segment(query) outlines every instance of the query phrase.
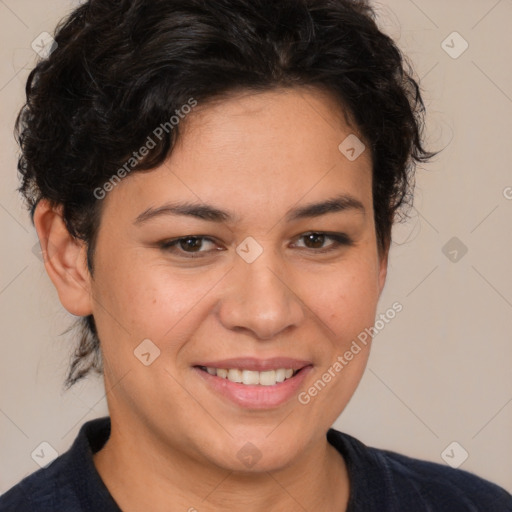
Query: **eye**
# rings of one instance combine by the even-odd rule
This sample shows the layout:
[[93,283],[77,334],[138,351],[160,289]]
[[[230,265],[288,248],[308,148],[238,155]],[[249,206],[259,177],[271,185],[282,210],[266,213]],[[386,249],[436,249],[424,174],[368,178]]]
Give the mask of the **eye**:
[[[304,248],[317,252],[323,253],[338,249],[341,246],[348,246],[353,245],[353,241],[345,233],[310,232],[300,235],[299,240],[304,239],[305,243]],[[325,248],[324,243],[328,240],[335,241]]]
[[[205,242],[215,245],[214,241],[210,238],[203,236],[196,235],[192,236],[188,236],[166,241],[159,245],[165,251],[191,258],[203,256],[206,253],[211,251],[199,250],[204,247]],[[217,248],[216,250],[221,250],[221,248]]]
[[[218,246],[212,238],[201,235],[191,235],[187,236],[165,241],[160,244],[160,248],[165,251],[178,256],[186,258],[197,258],[206,256],[210,253],[224,249]],[[337,249],[342,246],[349,246],[353,245],[352,239],[343,233],[310,232],[299,235],[298,240],[304,239],[305,245],[294,244],[294,246],[317,253],[326,253]],[[331,240],[331,244],[326,247],[324,245],[327,240]],[[210,245],[210,249],[208,251],[208,245]]]

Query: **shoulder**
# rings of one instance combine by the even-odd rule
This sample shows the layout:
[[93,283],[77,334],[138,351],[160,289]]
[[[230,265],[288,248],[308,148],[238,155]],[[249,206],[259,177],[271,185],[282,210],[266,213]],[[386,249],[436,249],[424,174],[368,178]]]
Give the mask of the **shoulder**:
[[[0,512],[40,512],[53,511],[61,508],[61,505],[72,502],[71,487],[67,481],[66,468],[68,464],[68,458],[66,453],[56,459],[47,467],[39,470],[26,477],[20,482],[5,493],[0,496]],[[72,511],[73,507],[68,509]]]
[[[439,512],[475,512],[484,510],[490,512],[512,512],[512,495],[502,488],[472,473],[441,464],[412,458],[392,451],[369,447],[353,437],[331,429],[328,434],[329,441],[344,455],[355,489],[355,500],[361,499],[367,501],[368,492],[390,506],[384,510],[410,510],[423,511],[435,510]],[[392,504],[401,506],[395,509]]]
[[512,512],[512,496],[502,488],[472,473],[460,469],[456,469],[437,463],[415,459],[387,450],[373,449],[374,455],[387,468],[394,481],[397,488],[404,492],[413,492],[426,502],[454,510],[454,504],[459,504],[459,510],[478,511],[483,510],[499,512]]
[[76,512],[89,509],[83,506],[92,503],[105,503],[112,507],[108,494],[94,469],[92,459],[92,452],[102,444],[108,436],[110,428],[110,421],[108,417],[90,421],[83,425],[71,448],[57,458],[49,465],[27,476],[16,485],[0,496],[0,512],[53,512],[57,511]]

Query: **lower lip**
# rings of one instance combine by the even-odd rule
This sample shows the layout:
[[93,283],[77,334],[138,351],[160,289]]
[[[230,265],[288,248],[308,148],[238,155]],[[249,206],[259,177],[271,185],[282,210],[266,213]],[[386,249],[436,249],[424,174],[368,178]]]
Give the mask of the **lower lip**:
[[269,409],[278,407],[293,397],[303,382],[306,376],[312,368],[312,366],[308,366],[303,368],[295,375],[291,378],[271,386],[255,385],[247,385],[233,382],[227,379],[214,376],[196,367],[193,368],[205,382],[210,389],[228,399],[232,402],[241,407],[251,409]]

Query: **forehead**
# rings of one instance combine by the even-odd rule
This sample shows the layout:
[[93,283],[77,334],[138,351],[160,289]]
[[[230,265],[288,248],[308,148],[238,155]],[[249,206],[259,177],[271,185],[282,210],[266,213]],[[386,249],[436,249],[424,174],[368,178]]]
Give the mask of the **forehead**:
[[347,158],[343,144],[346,139],[362,141],[358,130],[348,124],[341,106],[329,95],[318,89],[297,89],[284,89],[258,93],[244,92],[198,106],[179,126],[180,135],[171,155],[166,162],[154,170],[134,173],[124,180],[109,200],[117,203],[125,195],[123,203],[141,209],[169,200],[179,199],[231,206],[230,210],[246,210],[253,207],[255,216],[273,211],[282,215],[273,205],[283,205],[287,209],[294,204],[319,200],[341,193],[352,194],[371,208],[371,156],[366,149],[354,160]]
[[282,149],[276,156],[285,154],[286,148],[292,148],[298,158],[302,153],[321,160],[323,153],[327,158],[332,152],[327,149],[337,148],[341,136],[353,134],[362,139],[359,131],[349,119],[349,115],[331,94],[320,88],[310,87],[281,88],[263,92],[244,91],[213,100],[195,108],[194,113],[186,118],[179,128],[182,135],[177,143],[191,149],[191,142],[196,149],[200,145],[208,146],[211,151],[217,149],[229,149],[233,155],[237,150],[243,155],[255,153],[258,148]]

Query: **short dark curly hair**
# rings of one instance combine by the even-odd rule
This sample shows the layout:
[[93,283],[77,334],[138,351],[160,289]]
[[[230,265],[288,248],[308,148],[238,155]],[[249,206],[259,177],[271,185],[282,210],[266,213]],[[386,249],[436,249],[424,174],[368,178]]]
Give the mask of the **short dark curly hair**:
[[[203,105],[238,91],[259,92],[285,87],[310,86],[329,92],[339,103],[346,115],[357,127],[372,155],[375,222],[379,251],[389,248],[392,224],[400,213],[404,217],[404,205],[412,203],[415,165],[435,155],[422,146],[425,110],[419,86],[413,77],[412,67],[391,38],[378,29],[375,10],[364,0],[88,0],[61,22],[55,31],[55,50],[32,70],[26,84],[26,102],[16,120],[16,135],[22,151],[18,165],[22,181],[20,189],[32,214],[41,197],[60,207],[68,230],[75,237],[86,242],[89,268],[93,274],[94,243],[100,220],[102,202],[94,191],[103,186],[160,125],[167,122],[191,98]],[[69,388],[91,370],[102,371],[100,344],[92,315],[80,319],[80,340],[65,382]],[[133,172],[155,168],[169,155],[180,133],[179,123],[171,130],[165,130],[150,151],[133,166]]]

